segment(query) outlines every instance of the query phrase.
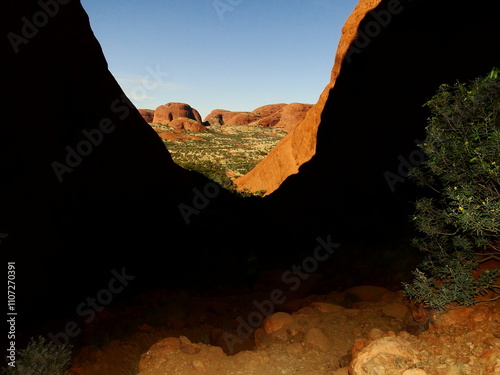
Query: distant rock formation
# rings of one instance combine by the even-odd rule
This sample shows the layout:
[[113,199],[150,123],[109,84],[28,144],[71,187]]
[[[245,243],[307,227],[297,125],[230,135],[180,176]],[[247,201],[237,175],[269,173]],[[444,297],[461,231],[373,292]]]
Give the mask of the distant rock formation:
[[280,103],[278,104],[272,104],[259,107],[250,112],[238,112],[218,109],[214,110],[205,118],[205,122],[214,125],[251,125],[267,127],[275,127],[282,128],[289,133],[296,125],[302,121],[309,109],[313,107],[311,104],[291,103],[291,104]]
[[280,104],[275,104],[265,105],[257,108],[252,111],[253,113],[257,114],[263,118],[267,117],[276,113],[282,110],[288,104],[282,103],[278,103]]
[[240,112],[242,113],[237,113],[233,116],[227,121],[227,125],[248,125],[257,122],[259,118],[256,114],[249,112]]
[[184,130],[192,132],[199,132],[206,131],[206,127],[199,122],[195,120],[185,117],[178,117],[169,123],[168,125],[172,127],[177,131],[182,131]]
[[[187,125],[187,128],[198,128],[194,131],[202,131],[206,130],[203,125],[201,117],[198,111],[190,106],[189,104],[183,103],[177,103],[171,102],[164,105],[159,106],[154,112],[153,123],[168,125],[175,120],[181,118],[189,119],[194,121],[200,125],[197,127],[191,124],[184,120],[183,119],[182,124]],[[178,127],[181,126],[179,121],[174,124]]]
[[144,119],[147,123],[153,123],[154,115],[155,111],[150,109],[138,109],[139,112]]
[[231,111],[219,109],[216,109],[212,111],[206,117],[204,121],[209,124],[212,125],[224,125],[229,119],[229,118],[233,117],[236,113]]
[[252,111],[260,116],[259,125],[266,127],[273,127],[279,123],[281,116],[281,110],[288,104],[282,103],[276,104],[267,105],[254,109],[256,110]]

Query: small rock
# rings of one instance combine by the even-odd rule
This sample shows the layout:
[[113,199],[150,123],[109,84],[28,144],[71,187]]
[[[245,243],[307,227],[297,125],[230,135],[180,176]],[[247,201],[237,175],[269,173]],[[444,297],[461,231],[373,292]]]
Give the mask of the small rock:
[[358,352],[349,366],[349,370],[351,374],[360,375],[365,375],[378,374],[375,369],[382,371],[381,374],[392,373],[391,370],[402,365],[409,367],[415,364],[417,357],[417,352],[408,341],[393,337],[385,337],[372,342],[362,350]]
[[340,311],[345,310],[345,308],[341,306],[323,302],[313,302],[310,306],[324,313],[332,313]]
[[266,333],[270,334],[277,331],[286,326],[294,323],[294,319],[292,315],[282,312],[278,312],[271,315],[264,320],[263,324],[263,328]]
[[297,314],[301,316],[309,317],[314,315],[317,314],[317,310],[311,306],[306,306],[297,311]]
[[500,339],[495,337],[489,337],[484,340],[484,342],[485,344],[493,348],[500,349]]
[[473,308],[462,307],[452,310],[448,310],[444,312],[438,312],[434,317],[436,327],[437,326],[443,326],[445,327],[457,325],[462,325],[468,321],[469,317],[474,310]]
[[444,374],[447,375],[463,375],[464,373],[461,368],[457,365],[456,364],[452,364],[447,367]]
[[287,346],[286,349],[287,353],[288,353],[293,356],[302,354],[304,351],[304,346],[300,343],[298,341]]
[[404,305],[399,303],[392,303],[383,307],[382,312],[383,315],[395,318],[403,322],[408,314],[409,312],[408,308]]
[[369,340],[365,338],[361,338],[359,339],[355,339],[354,343],[351,348],[351,357],[354,358],[355,358],[358,353],[360,352],[368,345],[369,341]]
[[374,329],[371,329],[367,336],[368,339],[373,341],[381,338],[385,336],[385,333],[381,330],[376,328],[372,328]]
[[482,322],[488,319],[488,316],[484,311],[480,310],[476,310],[472,312],[471,313],[469,317],[470,321],[474,323],[478,322]]
[[326,351],[330,349],[331,345],[330,341],[322,331],[321,329],[317,328],[311,328],[306,334],[304,340],[306,348],[311,349],[317,349],[322,351]]
[[191,342],[188,338],[184,336],[180,336],[179,338],[180,342],[179,346],[181,351],[187,354],[196,354],[200,352],[201,350],[200,348]]
[[346,309],[345,312],[346,312],[346,316],[351,319],[357,317],[359,315],[360,311],[359,309]]
[[401,374],[404,375],[427,375],[427,374],[424,370],[420,369],[408,369],[410,370],[406,370]]
[[334,371],[332,375],[349,375],[348,368],[349,367],[342,367],[344,368],[340,368]]
[[267,342],[268,342],[269,338],[267,334],[265,332],[263,328],[259,328],[255,330],[254,335],[254,341],[256,346],[258,346],[262,345]]
[[206,371],[206,367],[202,361],[198,360],[193,360],[192,365],[192,367],[196,370],[201,372],[202,371]]
[[405,331],[401,331],[397,334],[397,338],[398,337],[404,340],[408,340],[411,336],[411,334]]
[[353,335],[357,337],[361,337],[362,335],[362,329],[359,327],[355,327],[357,328],[354,328],[352,332],[353,332]]
[[500,349],[492,349],[490,350],[486,350],[486,351],[482,353],[481,358],[485,359],[489,359],[491,357],[496,355],[497,356],[500,358]]
[[[490,353],[489,352],[487,356],[485,369],[487,372],[485,373],[492,374],[499,374],[500,372],[500,352],[499,350],[495,350]],[[483,355],[485,354],[484,352]]]

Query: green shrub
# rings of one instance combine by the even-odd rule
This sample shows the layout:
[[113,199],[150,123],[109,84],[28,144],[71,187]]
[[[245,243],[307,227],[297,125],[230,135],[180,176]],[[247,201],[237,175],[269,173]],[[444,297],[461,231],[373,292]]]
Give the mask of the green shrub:
[[498,299],[500,295],[487,299],[483,296],[491,290],[498,294],[499,287],[493,284],[498,275],[498,269],[486,269],[483,273],[476,272],[480,264],[492,259],[500,260],[500,70],[494,68],[486,77],[477,79],[467,84],[457,82],[454,86],[442,85],[434,97],[425,104],[432,111],[426,130],[426,139],[420,147],[427,157],[421,167],[412,170],[410,176],[420,185],[428,188],[429,195],[418,200],[413,220],[421,236],[413,241],[414,245],[426,253],[426,258],[414,273],[415,278],[411,284],[403,284],[405,296],[431,308],[445,309],[451,302],[466,306],[482,301]]
[[16,361],[16,367],[8,367],[2,371],[2,374],[9,375],[62,375],[66,374],[65,370],[68,368],[71,362],[71,346],[67,347],[60,347],[51,342],[47,342],[43,337],[39,336],[36,340],[33,337],[26,348],[19,351]]

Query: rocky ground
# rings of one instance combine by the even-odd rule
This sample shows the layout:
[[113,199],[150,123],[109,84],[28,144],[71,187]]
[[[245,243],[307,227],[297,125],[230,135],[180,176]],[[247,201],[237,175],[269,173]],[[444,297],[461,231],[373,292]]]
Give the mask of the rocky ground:
[[117,306],[104,310],[86,330],[84,338],[88,344],[79,349],[70,372],[76,375],[108,375],[221,374],[270,375],[283,374],[320,375],[324,374],[377,375],[473,375],[500,374],[500,301],[479,304],[469,308],[458,308],[442,312],[414,308],[402,298],[402,292],[375,286],[352,287],[343,292],[333,291],[328,293],[303,296],[284,294],[270,272],[262,276],[254,291],[250,293],[244,285],[227,286],[201,293],[160,290],[140,295],[122,307]]

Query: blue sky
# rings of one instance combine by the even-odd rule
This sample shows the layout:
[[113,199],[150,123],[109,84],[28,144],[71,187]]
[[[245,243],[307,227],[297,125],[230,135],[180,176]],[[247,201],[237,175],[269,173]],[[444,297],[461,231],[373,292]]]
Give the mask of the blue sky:
[[168,102],[185,102],[198,110],[203,118],[213,109],[225,109],[237,111],[249,111],[266,104],[299,102],[314,104],[328,82],[343,24],[356,5],[355,0],[121,0],[80,0],[89,15],[92,28],[104,51],[110,70],[128,96],[137,107],[153,109]]

